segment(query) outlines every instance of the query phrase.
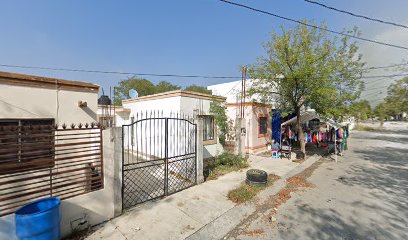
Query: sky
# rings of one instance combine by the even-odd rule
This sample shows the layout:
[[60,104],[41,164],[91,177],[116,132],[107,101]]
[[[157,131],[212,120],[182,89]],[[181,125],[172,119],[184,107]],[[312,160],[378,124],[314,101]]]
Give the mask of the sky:
[[[58,1],[48,0],[35,1],[25,0],[1,0],[0,5],[0,64],[112,71],[165,74],[235,76],[239,81],[240,71],[239,66],[254,63],[257,57],[264,55],[262,43],[267,41],[272,31],[279,31],[280,26],[290,27],[295,24],[280,19],[239,8],[214,0],[125,0],[119,1],[109,0],[62,0]],[[235,0],[235,1],[291,18],[325,21],[331,29],[339,31],[357,26],[362,32],[362,37],[374,39],[408,47],[408,29],[400,28],[373,22],[339,13],[299,0]],[[404,0],[348,0],[336,1],[320,0],[320,2],[342,9],[408,25],[408,1]],[[131,76],[127,75],[104,74],[22,69],[5,67],[0,67],[0,71],[7,71],[96,83],[102,86],[106,93],[121,80]],[[369,66],[384,66],[408,60],[407,55],[408,51],[362,42],[358,42],[363,59]],[[396,79],[367,79],[366,91],[361,94],[375,105],[385,96],[387,86]],[[155,83],[164,80],[184,87],[193,84],[204,86],[231,81],[236,79],[214,79],[163,77],[144,77]],[[393,71],[377,70],[369,74],[378,75],[386,75],[404,72],[403,69],[390,69]]]

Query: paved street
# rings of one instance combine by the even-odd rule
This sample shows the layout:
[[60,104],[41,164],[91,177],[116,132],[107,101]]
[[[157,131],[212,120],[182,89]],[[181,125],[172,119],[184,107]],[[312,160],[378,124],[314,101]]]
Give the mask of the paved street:
[[292,194],[291,198],[277,209],[277,215],[273,214],[274,209],[269,209],[255,216],[251,221],[243,222],[227,235],[224,239],[408,239],[408,130],[406,125],[388,123],[386,132],[353,132],[352,137],[349,141],[349,149],[343,157],[339,157],[339,162],[325,161],[313,174],[308,180],[316,186]]

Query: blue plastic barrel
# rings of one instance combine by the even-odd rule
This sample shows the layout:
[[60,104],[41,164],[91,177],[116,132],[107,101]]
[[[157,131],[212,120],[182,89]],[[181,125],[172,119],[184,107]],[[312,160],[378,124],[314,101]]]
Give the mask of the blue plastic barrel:
[[61,199],[54,197],[50,197],[34,201],[18,209],[15,214],[16,228],[16,234],[20,240],[56,240],[60,239],[60,223],[61,219],[60,208]]

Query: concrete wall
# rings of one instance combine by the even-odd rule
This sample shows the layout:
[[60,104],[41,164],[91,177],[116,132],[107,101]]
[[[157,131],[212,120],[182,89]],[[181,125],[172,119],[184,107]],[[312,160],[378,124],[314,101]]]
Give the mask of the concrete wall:
[[[97,93],[84,92],[64,90],[58,90],[24,86],[17,86],[0,84],[0,119],[18,119],[53,118],[57,124],[86,123],[95,122],[97,119]],[[81,109],[78,105],[79,101],[87,102],[87,107]]]
[[[62,217],[61,224],[61,231],[62,237],[69,235],[76,227],[80,221],[84,219],[88,222],[76,229],[79,230],[102,222],[110,219],[120,214],[121,210],[121,151],[121,132],[119,127],[115,129],[108,129],[103,131],[104,169],[104,188],[100,190],[71,198],[62,201],[61,208]],[[14,214],[0,218],[0,239],[16,239],[15,233]]]
[[149,114],[152,111],[156,111],[158,110],[164,114],[165,116],[169,116],[170,112],[176,113],[174,112],[180,112],[180,105],[181,97],[179,96],[173,96],[175,97],[170,97],[162,99],[151,99],[139,102],[123,103],[123,107],[131,110],[129,118],[133,116],[136,118],[136,114],[139,113],[139,119],[142,112],[145,117],[146,110]]
[[[271,143],[271,139],[270,139],[272,131],[271,121],[271,117],[269,113],[270,109],[266,107],[262,107],[252,106],[246,110],[247,115],[246,119],[247,131],[247,135],[245,149],[250,153],[262,151],[267,150],[268,145]],[[267,135],[259,135],[259,117],[263,117],[267,117]]]
[[[242,126],[245,127],[245,133],[242,138],[242,143],[244,147],[243,152],[249,153],[253,153],[262,151],[267,150],[270,143],[271,142],[270,137],[272,130],[271,121],[271,117],[269,113],[271,109],[269,107],[252,105],[253,106],[244,106],[244,119],[242,119]],[[267,127],[268,134],[263,136],[259,135],[259,122],[258,118],[261,116],[265,116],[268,117],[267,124],[268,122],[268,129]],[[228,119],[233,121],[233,124],[235,124],[235,120],[239,114],[239,106],[232,105],[234,106],[229,105],[226,112]],[[230,143],[233,144],[233,142]]]

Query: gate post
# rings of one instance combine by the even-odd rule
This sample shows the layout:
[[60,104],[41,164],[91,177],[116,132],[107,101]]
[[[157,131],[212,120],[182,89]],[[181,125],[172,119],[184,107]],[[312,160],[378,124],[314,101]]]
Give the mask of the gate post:
[[122,211],[123,185],[123,178],[122,180],[123,174],[123,142],[122,127],[112,127],[111,130],[111,139],[109,144],[113,144],[114,156],[113,155],[114,167],[114,187],[113,191],[114,199],[114,217],[121,215]]
[[204,175],[203,170],[204,172],[203,165],[203,130],[204,122],[202,117],[197,116],[195,119],[196,127],[196,172],[197,184],[203,183],[204,181]]

